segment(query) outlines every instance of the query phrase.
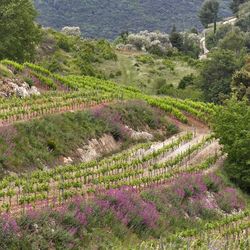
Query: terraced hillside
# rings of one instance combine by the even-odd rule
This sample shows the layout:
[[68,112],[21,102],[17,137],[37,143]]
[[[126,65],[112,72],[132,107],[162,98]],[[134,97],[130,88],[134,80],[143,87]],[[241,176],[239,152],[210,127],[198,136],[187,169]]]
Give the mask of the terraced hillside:
[[[211,118],[219,107],[213,104],[183,100],[162,96],[147,95],[135,88],[119,85],[112,82],[84,76],[63,76],[55,74],[37,65],[26,63],[22,65],[7,60],[0,62],[17,78],[30,79],[33,85],[39,89],[40,95],[23,98],[12,97],[0,99],[0,130],[5,131],[15,125],[28,124],[24,130],[28,133],[32,131],[32,122],[55,117],[65,119],[67,114],[77,114],[85,110],[93,110],[99,119],[104,111],[103,106],[114,110],[113,104],[125,105],[137,99],[163,113],[159,113],[168,123],[178,127],[178,132],[170,137],[162,131],[162,138],[147,139],[142,142],[136,141],[125,149],[107,156],[81,162],[72,162],[56,165],[49,168],[31,169],[26,172],[7,175],[0,181],[0,204],[2,215],[6,217],[6,222],[0,222],[0,227],[8,229],[10,242],[1,244],[16,244],[12,238],[18,227],[22,233],[16,234],[17,242],[28,232],[35,237],[39,234],[51,243],[46,249],[56,249],[58,245],[72,249],[81,249],[85,243],[89,244],[86,249],[95,249],[95,240],[84,241],[80,243],[75,240],[83,229],[92,233],[96,225],[96,218],[111,218],[103,215],[98,209],[108,214],[111,210],[126,229],[138,233],[138,226],[144,232],[152,230],[157,226],[167,227],[162,220],[158,221],[158,213],[164,213],[167,206],[170,210],[178,204],[180,210],[184,210],[184,217],[199,225],[199,229],[176,228],[159,240],[156,232],[150,236],[157,238],[151,241],[138,239],[135,244],[128,244],[126,249],[161,249],[180,249],[187,247],[191,249],[207,249],[207,247],[241,249],[237,246],[247,247],[249,235],[249,211],[241,212],[248,207],[241,200],[235,190],[230,188],[211,174],[221,168],[226,157],[219,142],[215,139],[210,126]],[[164,208],[159,209],[155,204],[160,195],[156,193],[158,189],[163,195],[169,187],[172,194],[180,192],[181,199],[170,197],[170,206],[165,199]],[[145,113],[148,126],[162,130],[167,129],[155,125],[152,117],[147,116],[146,110],[140,110],[136,112]],[[209,208],[191,207],[198,198],[207,199]],[[193,217],[194,210],[201,215],[205,210],[212,219],[209,223],[205,220]],[[84,122],[85,118],[69,116],[68,120],[87,126]],[[56,151],[55,141],[49,141],[47,155]],[[54,235],[54,231],[39,232],[46,225],[50,231],[55,226],[58,234]],[[66,230],[64,235],[70,235],[58,241],[61,230]],[[11,146],[6,157],[10,157],[14,149]],[[26,151],[31,160],[31,147]],[[117,137],[117,128],[115,126],[113,136]],[[117,244],[108,249],[120,249]],[[37,122],[35,129],[42,133]],[[128,115],[128,121],[134,119],[133,115]],[[67,143],[75,138],[69,135]],[[52,131],[48,131],[49,136],[56,130],[52,127]],[[95,220],[92,225],[89,221],[94,216]],[[62,125],[66,137],[67,129]],[[21,161],[17,160],[13,163],[18,165]],[[97,125],[106,126],[104,122]],[[187,202],[189,206],[181,206]],[[6,159],[1,158],[1,164]],[[50,211],[45,216],[44,211]],[[43,220],[43,215],[48,219]],[[116,122],[120,118],[115,117]],[[109,131],[106,127],[103,131]],[[17,133],[14,129],[11,133]],[[67,211],[72,215],[66,215]],[[71,237],[68,243],[67,237]],[[56,223],[61,223],[59,227]]]

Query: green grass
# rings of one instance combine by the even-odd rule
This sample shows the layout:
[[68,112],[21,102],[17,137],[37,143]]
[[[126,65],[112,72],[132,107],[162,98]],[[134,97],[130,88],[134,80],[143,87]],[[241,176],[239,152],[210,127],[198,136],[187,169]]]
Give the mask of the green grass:
[[157,83],[159,79],[165,79],[167,84],[172,84],[176,87],[181,79],[185,76],[192,73],[197,75],[197,69],[188,65],[188,63],[180,59],[176,58],[164,59],[137,52],[133,53],[134,52],[129,53],[117,51],[118,62],[107,61],[103,63],[96,64],[96,67],[105,74],[106,78],[122,84],[137,87],[147,93],[155,94],[157,90]]
[[119,140],[124,145],[128,146],[132,143],[124,126],[127,125],[135,130],[144,131],[148,128],[158,138],[168,136],[177,132],[176,127],[168,123],[162,111],[155,109],[141,101],[131,101],[127,103],[122,103],[105,106],[100,110],[93,111],[85,111],[52,115],[40,119],[36,119],[28,122],[21,122],[5,128],[0,131],[0,176],[4,174],[5,170],[17,172],[28,171],[32,169],[42,168],[46,166],[52,167],[61,163],[61,157],[67,157],[72,156],[77,162],[77,157],[75,153],[76,149],[81,147],[91,139],[100,138],[104,133],[112,135],[117,141]]
[[12,77],[13,75],[11,71],[9,70],[8,69],[6,66],[0,63],[0,77]]

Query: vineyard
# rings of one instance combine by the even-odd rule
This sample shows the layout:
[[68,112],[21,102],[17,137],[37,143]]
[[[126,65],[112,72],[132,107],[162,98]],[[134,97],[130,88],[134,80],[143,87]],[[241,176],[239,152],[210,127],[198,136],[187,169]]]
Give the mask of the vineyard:
[[213,223],[206,223],[202,229],[202,231],[194,230],[183,231],[172,236],[167,239],[162,239],[158,241],[144,242],[137,249],[184,249],[182,248],[196,249],[249,249],[250,245],[250,211],[246,209],[246,211],[235,214],[234,215],[226,216],[220,220]]
[[[212,116],[219,107],[215,105],[187,100],[181,100],[169,97],[147,95],[137,89],[116,84],[112,82],[87,76],[62,76],[54,74],[39,66],[30,63],[20,64],[11,61],[5,60],[0,63],[5,65],[18,76],[28,77],[38,86],[42,87],[43,91],[41,95],[23,99],[15,97],[7,99],[0,98],[0,127],[8,126],[16,122],[24,122],[49,115],[61,113],[79,111],[96,107],[103,104],[128,102],[132,100],[141,100],[152,106],[164,111],[172,121],[179,125],[181,131],[175,135],[162,141],[156,140],[148,142],[139,142],[127,149],[107,157],[81,163],[56,166],[54,168],[37,170],[24,174],[4,177],[0,183],[0,208],[2,214],[8,213],[17,216],[24,214],[31,208],[38,210],[49,208],[57,210],[73,201],[75,197],[81,197],[85,200],[94,200],[95,196],[113,190],[118,190],[125,187],[133,189],[137,193],[153,188],[169,186],[182,175],[189,174],[205,174],[213,172],[223,165],[225,156],[221,147],[209,127]],[[144,241],[135,249],[248,249],[250,244],[249,237],[250,224],[249,209],[233,214],[227,214],[218,220],[202,224],[202,229],[183,230],[157,240]]]
[[0,123],[7,124],[15,121],[26,120],[50,114],[61,112],[65,112],[73,110],[80,110],[104,103],[115,101],[135,99],[143,100],[153,106],[160,108],[179,120],[184,123],[188,122],[185,112],[203,121],[208,122],[216,107],[212,104],[207,104],[199,102],[194,102],[190,100],[180,100],[168,97],[157,97],[146,95],[134,88],[118,85],[112,82],[90,77],[84,77],[72,76],[64,77],[51,73],[47,70],[39,66],[28,63],[21,65],[11,61],[6,60],[1,62],[18,74],[22,74],[30,77],[36,82],[46,87],[47,91],[40,96],[36,96],[29,99],[18,99],[14,98],[6,100],[0,98]]

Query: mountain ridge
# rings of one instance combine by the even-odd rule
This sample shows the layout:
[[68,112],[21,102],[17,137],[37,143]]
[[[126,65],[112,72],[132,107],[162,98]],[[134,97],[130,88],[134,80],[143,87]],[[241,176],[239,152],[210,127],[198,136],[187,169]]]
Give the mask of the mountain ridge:
[[[166,32],[170,32],[174,24],[178,30],[183,30],[194,27],[201,30],[202,26],[197,16],[198,11],[204,0],[194,0],[190,1],[180,0],[179,1],[173,0],[137,0],[132,2],[127,0],[117,1],[111,0],[105,0],[101,1],[95,0],[74,0],[70,1],[60,0],[34,0],[35,6],[39,12],[38,21],[41,25],[60,29],[64,26],[78,26],[81,28],[83,35],[92,38],[98,38],[102,37],[110,39],[115,39],[122,31],[137,32],[143,30],[158,30]],[[231,15],[229,7],[230,0],[223,0],[221,3],[220,17],[225,17]]]

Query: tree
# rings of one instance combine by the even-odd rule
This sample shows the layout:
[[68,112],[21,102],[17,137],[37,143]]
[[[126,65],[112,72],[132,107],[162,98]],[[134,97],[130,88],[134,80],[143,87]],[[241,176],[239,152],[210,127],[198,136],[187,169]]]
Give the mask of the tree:
[[250,104],[250,59],[249,55],[246,59],[245,65],[243,66],[241,70],[237,71],[233,76],[232,84],[231,87],[236,96],[238,100],[242,100],[243,98],[247,98]]
[[182,35],[178,32],[177,33],[176,27],[174,24],[169,38],[169,39],[173,47],[177,48],[180,52],[182,50],[183,44],[183,39]]
[[38,27],[34,21],[36,17],[36,12],[32,3],[30,0],[1,0],[0,3],[0,59],[6,58],[21,62],[32,59],[34,55],[36,45],[40,40],[40,31]]
[[214,23],[214,34],[216,31],[216,25],[218,17],[219,6],[219,2],[216,0],[205,0],[205,2],[203,4],[199,13],[199,16],[200,20],[204,27],[207,27],[209,23]]
[[236,57],[234,52],[227,50],[215,50],[210,53],[208,60],[204,61],[203,67],[201,71],[201,75],[200,79],[201,85],[206,101],[217,103],[221,103],[224,99],[229,97],[231,92],[231,87],[232,76],[235,71],[239,70],[242,66],[242,59],[240,56]]
[[220,139],[220,143],[224,146],[222,150],[228,154],[227,163],[225,166],[225,170],[230,179],[240,186],[244,190],[250,193],[250,129],[250,107],[245,100],[238,102],[234,96],[231,100],[228,100],[224,106],[218,109],[215,116],[213,124],[213,131],[215,132],[215,136]]
[[233,13],[237,13],[239,9],[239,6],[244,3],[248,1],[249,0],[232,0],[231,5],[230,3],[230,7],[233,12]]
[[226,50],[230,50],[235,52],[235,54],[239,54],[243,47],[244,49],[245,45],[245,34],[237,27],[235,27],[224,36],[224,38],[219,41],[219,47]]
[[216,47],[217,46],[219,41],[224,38],[227,34],[229,32],[233,29],[233,26],[230,24],[227,24],[219,26],[215,33],[213,31],[207,32],[206,33],[206,47],[210,50],[214,47]]

